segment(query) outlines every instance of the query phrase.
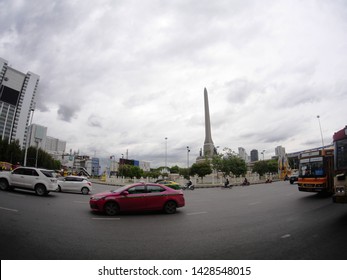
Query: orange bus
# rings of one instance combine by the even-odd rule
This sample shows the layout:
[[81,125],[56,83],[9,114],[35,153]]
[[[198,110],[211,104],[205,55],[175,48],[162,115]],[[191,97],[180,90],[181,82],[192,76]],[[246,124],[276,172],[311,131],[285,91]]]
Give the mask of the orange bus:
[[301,153],[299,157],[299,168],[298,187],[299,191],[310,192],[329,194],[333,194],[334,168],[334,149],[323,149],[314,151]]
[[347,203],[347,181],[346,177],[347,175],[347,126],[344,128],[336,132],[333,137],[335,156],[334,166],[336,175],[334,178],[334,189],[333,202],[338,203]]

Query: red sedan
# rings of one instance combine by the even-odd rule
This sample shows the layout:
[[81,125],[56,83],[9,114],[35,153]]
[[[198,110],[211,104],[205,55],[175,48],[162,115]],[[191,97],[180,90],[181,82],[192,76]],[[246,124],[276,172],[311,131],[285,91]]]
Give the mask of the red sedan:
[[93,211],[103,212],[110,216],[118,214],[120,212],[161,210],[168,214],[172,214],[176,212],[176,209],[185,205],[185,201],[183,193],[181,190],[175,190],[160,184],[150,183],[146,184],[142,183],[127,185],[116,190],[93,195],[90,199],[90,206]]

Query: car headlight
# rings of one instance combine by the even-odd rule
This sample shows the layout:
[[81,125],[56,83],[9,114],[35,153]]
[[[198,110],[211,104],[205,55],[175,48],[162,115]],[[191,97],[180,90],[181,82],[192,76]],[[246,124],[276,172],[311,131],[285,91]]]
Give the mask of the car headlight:
[[89,199],[92,200],[96,201],[106,198],[104,197],[93,197],[93,196]]
[[335,187],[335,193],[342,194],[346,193],[345,192],[345,187],[343,186],[339,186]]

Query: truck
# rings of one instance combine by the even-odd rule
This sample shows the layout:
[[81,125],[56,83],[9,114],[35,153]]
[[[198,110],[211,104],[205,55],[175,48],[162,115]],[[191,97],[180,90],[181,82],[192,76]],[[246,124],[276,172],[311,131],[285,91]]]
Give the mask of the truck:
[[334,133],[333,137],[334,149],[334,159],[335,157],[334,164],[335,173],[334,182],[334,188],[333,203],[347,203],[347,178],[346,180],[347,172],[347,124],[344,128]]
[[298,189],[299,191],[308,192],[314,192],[328,195],[332,195],[334,191],[334,149],[326,149],[325,150],[323,146],[322,149],[318,149],[314,151],[304,152],[299,155],[299,166]]

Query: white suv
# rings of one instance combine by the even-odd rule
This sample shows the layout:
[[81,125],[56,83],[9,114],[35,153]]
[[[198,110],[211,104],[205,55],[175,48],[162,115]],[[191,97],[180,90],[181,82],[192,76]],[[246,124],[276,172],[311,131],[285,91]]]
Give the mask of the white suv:
[[54,171],[44,169],[28,167],[20,167],[10,172],[0,172],[0,189],[5,190],[17,188],[22,189],[31,190],[35,191],[37,195],[41,196],[46,195],[51,191],[57,191],[58,187],[57,179],[55,177]]

